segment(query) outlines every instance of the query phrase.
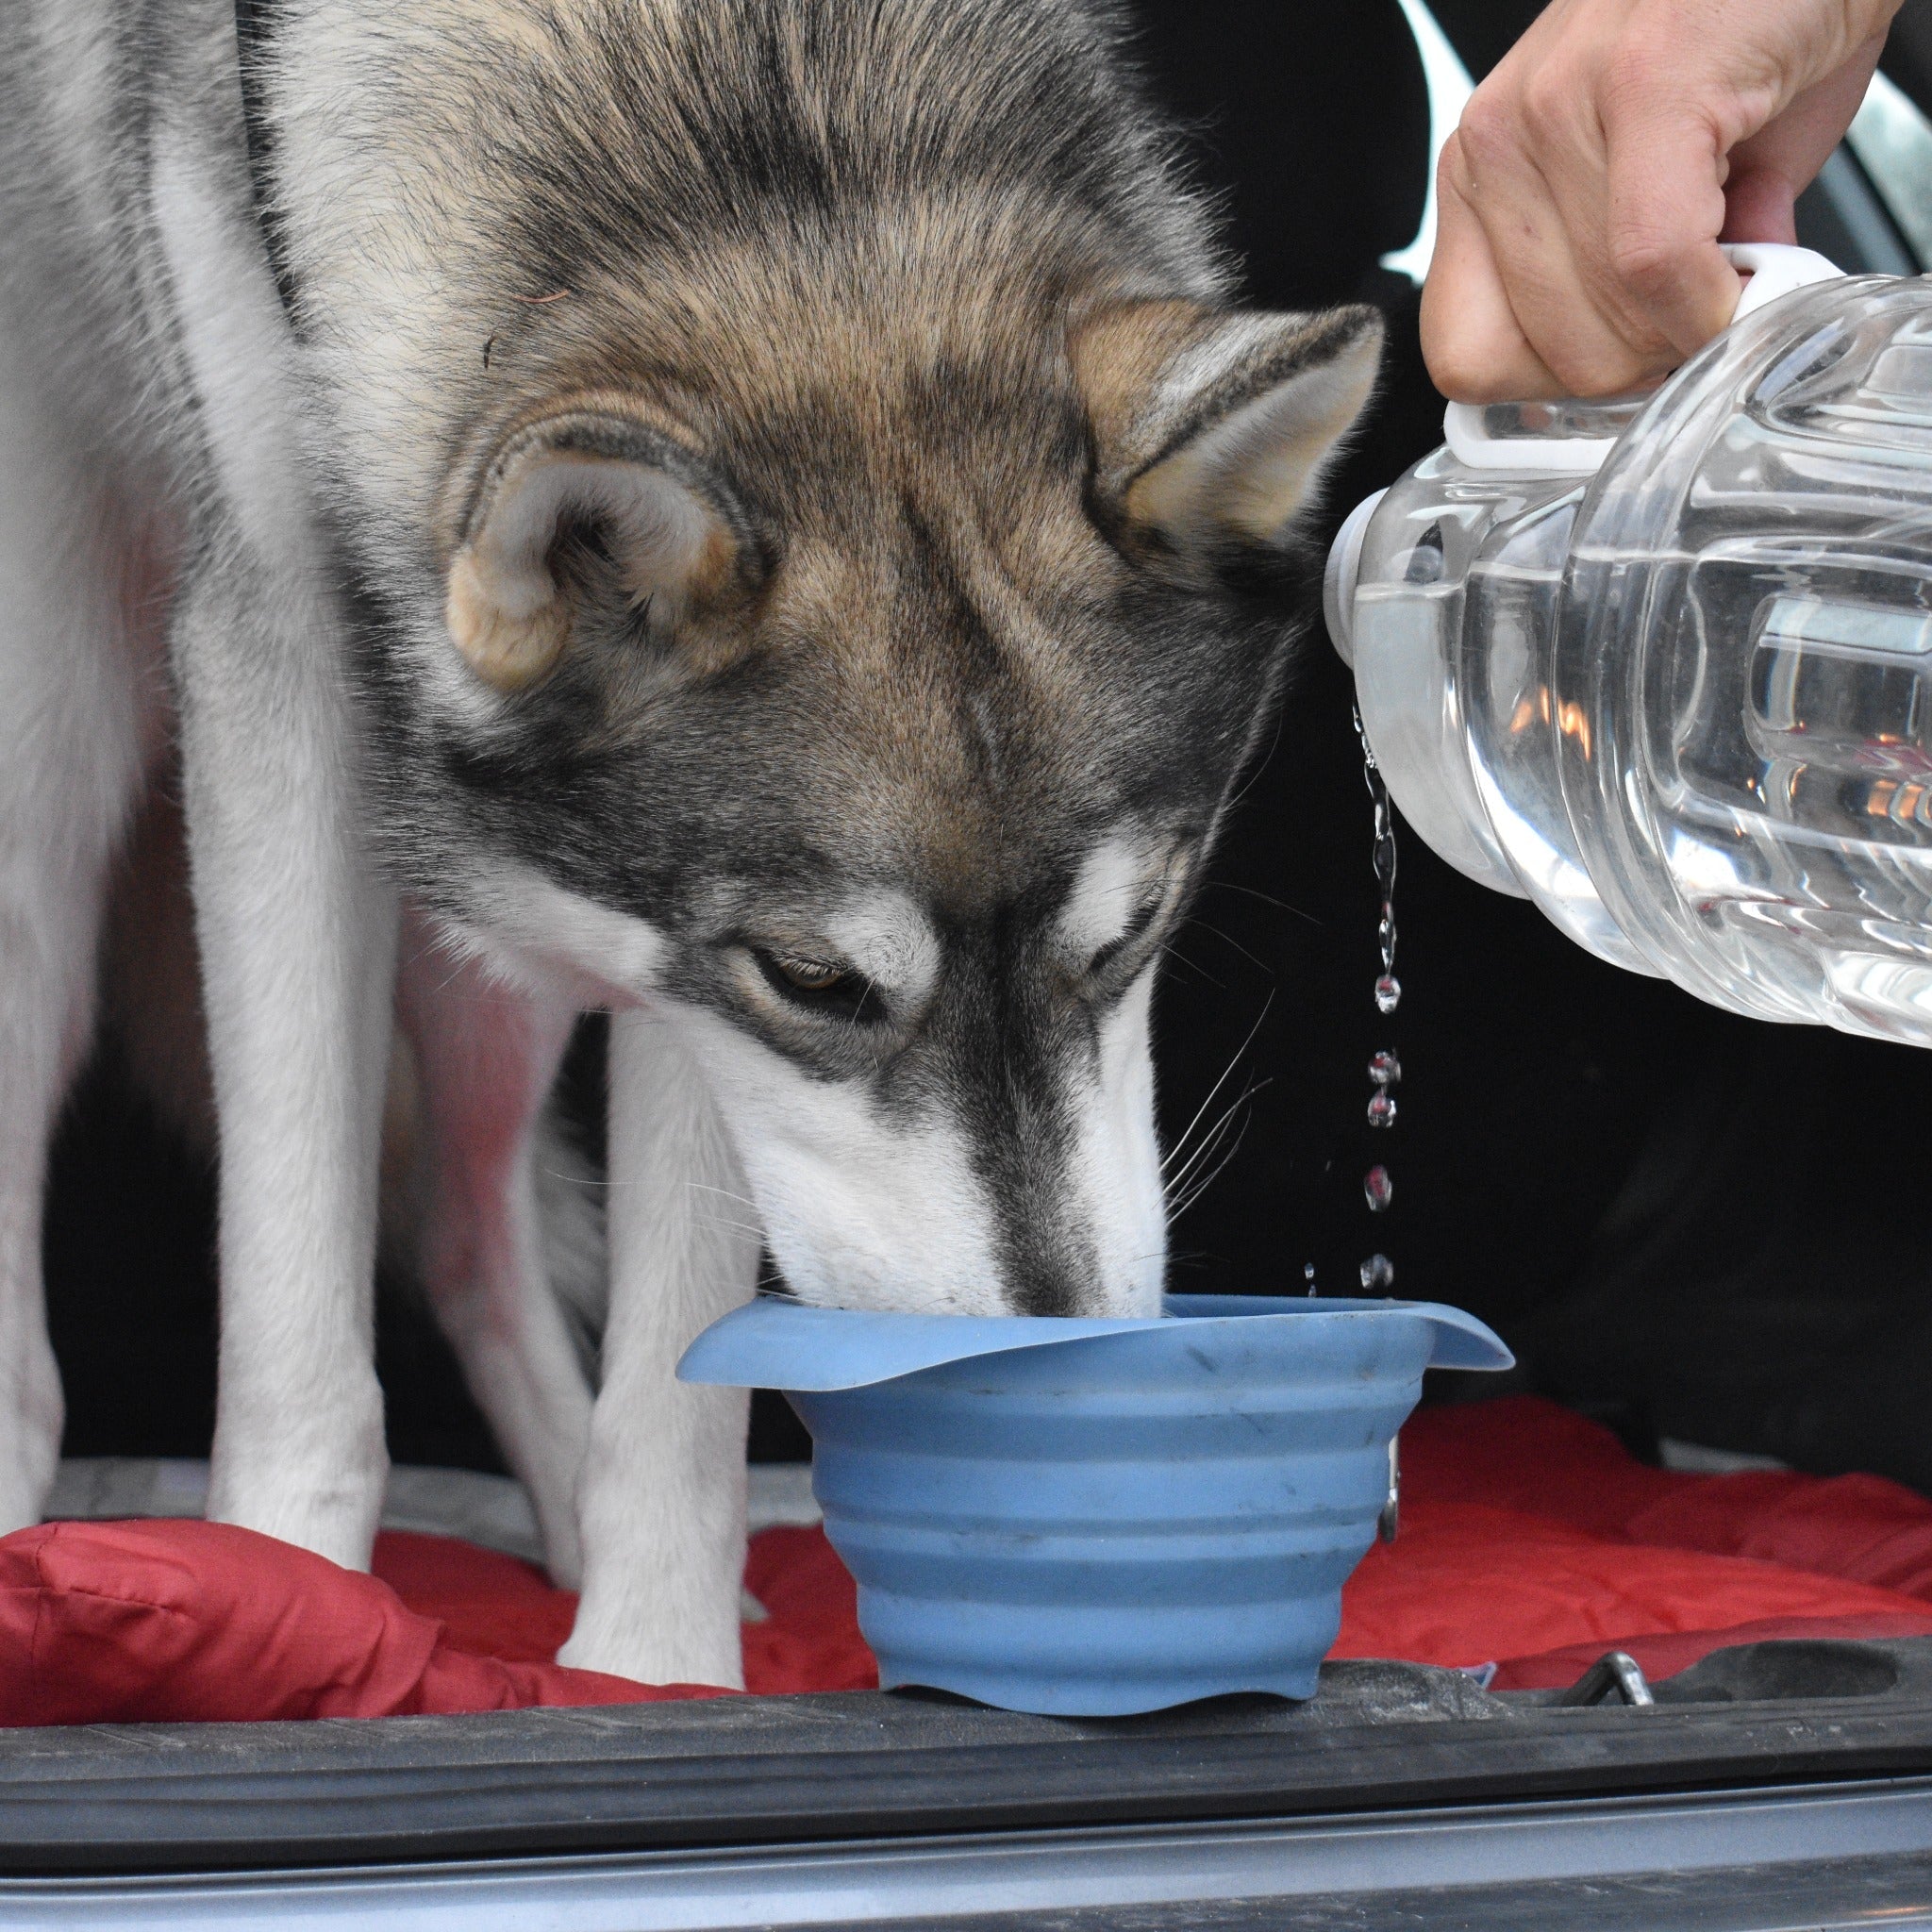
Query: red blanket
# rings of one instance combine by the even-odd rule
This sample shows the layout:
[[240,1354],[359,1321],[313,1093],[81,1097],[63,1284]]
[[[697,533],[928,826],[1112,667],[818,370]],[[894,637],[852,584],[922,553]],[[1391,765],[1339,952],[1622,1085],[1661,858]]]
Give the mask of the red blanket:
[[[1339,1656],[1384,1656],[1455,1666],[1497,1662],[1499,1688],[1566,1684],[1607,1647],[1629,1648],[1653,1675],[1669,1674],[1717,1645],[1762,1637],[1932,1635],[1932,1502],[1880,1478],[1674,1474],[1637,1464],[1607,1432],[1547,1403],[1522,1398],[1420,1413],[1404,1432],[1404,1514],[1400,1541],[1372,1552],[1346,1589]],[[0,1540],[0,1724],[389,1715],[625,1702],[716,1694],[699,1686],[649,1687],[551,1663],[575,1606],[527,1564],[447,1539],[386,1533],[369,1577],[242,1529],[190,1522],[48,1524]],[[856,1624],[852,1585],[817,1529],[775,1528],[754,1540],[745,1581],[769,1619],[744,1626],[746,1681],[756,1692],[865,1688],[876,1680]]]
[[1403,1430],[1403,1515],[1397,1543],[1373,1549],[1347,1586],[1338,1657],[1389,1656],[1455,1667],[1497,1662],[1496,1689],[1569,1684],[1607,1647],[1628,1649],[1652,1676],[1668,1675],[1721,1645],[1770,1638],[1932,1636],[1932,1502],[1894,1483],[1864,1474],[1825,1479],[1779,1471],[1707,1476],[1669,1473],[1636,1461],[1607,1431],[1545,1401],[1515,1398],[1419,1412]]

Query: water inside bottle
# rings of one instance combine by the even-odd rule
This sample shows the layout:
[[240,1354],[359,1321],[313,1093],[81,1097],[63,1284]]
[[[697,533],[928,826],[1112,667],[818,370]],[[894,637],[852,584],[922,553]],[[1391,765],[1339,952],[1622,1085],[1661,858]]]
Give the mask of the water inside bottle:
[[1578,538],[1566,601],[1558,681],[1574,667],[1631,666],[1636,674],[1582,699],[1597,728],[1592,742],[1561,747],[1584,856],[1620,921],[1677,983],[1731,1009],[1932,1045],[1932,316],[1924,282],[1869,280],[1812,291],[1766,314],[1763,340],[1737,330],[1705,384],[1684,384],[1676,406],[1643,421],[1647,445],[1602,478],[1602,508]]

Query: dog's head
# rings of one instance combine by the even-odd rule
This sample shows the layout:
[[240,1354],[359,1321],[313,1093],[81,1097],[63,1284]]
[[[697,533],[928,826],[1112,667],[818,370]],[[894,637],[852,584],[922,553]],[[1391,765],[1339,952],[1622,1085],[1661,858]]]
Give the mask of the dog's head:
[[450,515],[445,624],[472,711],[447,767],[493,851],[472,865],[461,913],[675,1017],[708,1074],[785,1282],[811,1301],[977,1312],[1129,1313],[1157,1309],[1166,1254],[1149,1051],[1150,990],[1236,776],[1270,713],[1290,627],[1298,515],[1373,384],[1378,332],[1369,311],[1271,317],[1174,302],[1113,301],[1038,327],[980,333],[968,353],[881,363],[849,339],[781,342],[696,394],[608,380],[573,384],[493,441]]
[[651,1002],[707,1069],[777,1263],[803,1297],[962,1310],[1146,1311],[1157,1307],[1166,1243],[1148,1050],[1150,987],[1239,772],[1267,724],[1303,573],[1296,521],[1374,380],[1377,326],[1367,309],[1307,316],[1235,313],[1205,209],[1172,165],[1172,138],[1118,56],[1119,9],[1080,0],[586,0],[586,5],[367,8],[335,0],[286,9],[265,71],[278,230],[302,326],[301,363],[366,649],[374,820],[416,893],[499,956],[578,972],[590,997]]

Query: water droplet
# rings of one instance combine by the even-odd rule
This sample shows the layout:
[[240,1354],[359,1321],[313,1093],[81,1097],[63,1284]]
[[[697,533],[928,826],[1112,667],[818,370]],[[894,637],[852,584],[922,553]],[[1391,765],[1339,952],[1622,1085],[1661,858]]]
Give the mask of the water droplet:
[[1402,991],[1399,981],[1391,974],[1383,974],[1374,983],[1374,1001],[1379,1011],[1386,1015],[1393,1012],[1399,1004]]
[[1392,1200],[1392,1182],[1385,1167],[1378,1164],[1371,1168],[1364,1178],[1363,1187],[1366,1201],[1372,1212],[1381,1213],[1388,1209]]
[[1386,1296],[1392,1289],[1395,1274],[1392,1262],[1385,1255],[1375,1254],[1360,1264],[1360,1280],[1365,1292]]
[[1393,1096],[1385,1090],[1378,1090],[1369,1100],[1366,1111],[1368,1124],[1373,1127],[1383,1128],[1393,1126],[1397,1113],[1397,1106]]
[[1397,1056],[1387,1050],[1374,1053],[1369,1067],[1369,1077],[1377,1087],[1386,1088],[1398,1084],[1401,1078],[1401,1067]]
[[1316,1271],[1314,1262],[1305,1263],[1304,1275],[1307,1286],[1307,1293],[1310,1296],[1316,1295]]

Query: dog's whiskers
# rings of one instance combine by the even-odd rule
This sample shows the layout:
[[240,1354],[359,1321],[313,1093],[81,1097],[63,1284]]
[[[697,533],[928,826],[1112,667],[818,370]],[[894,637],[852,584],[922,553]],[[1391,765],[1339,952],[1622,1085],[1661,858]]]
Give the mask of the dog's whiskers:
[[1157,948],[1162,955],[1199,975],[1220,990],[1225,991],[1225,984],[1194,960],[1182,954],[1173,942],[1161,942]]
[[691,1179],[685,1179],[684,1186],[713,1193],[737,1202],[756,1212],[758,1205],[749,1197],[726,1189]]
[[1268,965],[1244,945],[1217,925],[1196,916],[1192,923],[1207,932],[1221,940],[1259,969],[1271,978],[1274,976],[1274,969]]
[[1202,1139],[1185,1165],[1167,1181],[1170,1193],[1184,1202],[1193,1200],[1198,1192],[1190,1185],[1205,1165],[1217,1152],[1241,1108],[1272,1081],[1264,1079],[1251,1083],[1234,1099],[1217,1119],[1213,1126]]
[[[1219,1159],[1170,1209],[1171,1218],[1177,1218],[1191,1208],[1221,1175],[1239,1152],[1253,1116],[1251,1111],[1243,1119]],[[1224,1117],[1224,1121],[1232,1117],[1234,1110],[1259,1090],[1258,1086],[1248,1090]]]
[[1271,1009],[1274,995],[1272,990],[1264,1001],[1260,1011],[1246,1036],[1188,1124],[1161,1163],[1164,1175],[1182,1158],[1190,1138],[1257,1035]]
[[1205,892],[1216,891],[1224,891],[1239,893],[1257,900],[1270,907],[1291,914],[1317,927],[1324,927],[1326,923],[1318,917],[1291,904],[1252,887],[1226,880],[1212,880],[1203,889]]
[[764,1231],[757,1226],[740,1222],[710,1217],[700,1216],[695,1218],[695,1224],[711,1232],[731,1232],[744,1235],[762,1241]]

